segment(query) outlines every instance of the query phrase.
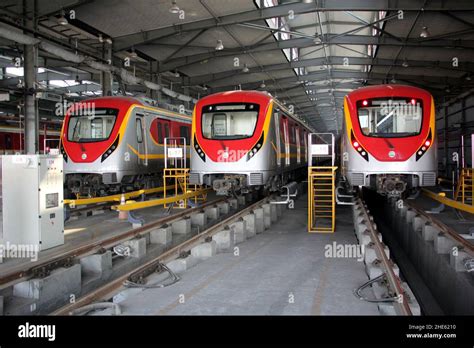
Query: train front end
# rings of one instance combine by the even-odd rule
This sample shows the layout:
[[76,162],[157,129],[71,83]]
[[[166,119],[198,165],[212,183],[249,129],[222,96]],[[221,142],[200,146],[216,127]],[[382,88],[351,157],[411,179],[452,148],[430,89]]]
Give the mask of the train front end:
[[226,195],[237,192],[246,192],[259,188],[266,183],[270,175],[272,152],[272,148],[267,144],[268,131],[272,107],[271,96],[260,92],[233,91],[211,95],[200,100],[196,105],[193,117],[193,125],[191,149],[191,164],[190,183],[211,186],[218,195]]
[[371,188],[383,195],[398,197],[409,190],[425,186],[432,186],[436,185],[437,169],[437,152],[435,122],[435,111],[433,97],[426,91],[415,87],[395,85],[381,85],[362,88],[348,94],[344,101],[344,135],[342,139],[342,166],[343,172],[351,186],[362,186]]
[[134,171],[130,166],[131,161],[125,162],[122,143],[125,132],[126,118],[133,103],[129,98],[104,98],[92,99],[74,104],[66,113],[61,134],[61,151],[64,158],[64,164],[66,191],[69,197],[102,195],[112,193],[120,192],[120,187],[123,176]]

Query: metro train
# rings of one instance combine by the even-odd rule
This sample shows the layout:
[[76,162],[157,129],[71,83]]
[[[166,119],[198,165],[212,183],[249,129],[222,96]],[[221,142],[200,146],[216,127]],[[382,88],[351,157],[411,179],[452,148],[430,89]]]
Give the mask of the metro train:
[[191,116],[180,114],[148,105],[145,101],[127,97],[102,97],[104,98],[90,99],[74,104],[66,113],[61,132],[61,152],[64,158],[65,188],[68,196],[101,196],[161,184],[164,161],[164,138],[179,137],[185,138],[188,145],[191,128]]
[[307,139],[311,129],[300,120],[292,115],[285,107],[268,93],[255,91],[229,91],[208,96],[199,100],[194,109],[192,128],[190,183],[209,186],[219,195],[242,193],[256,190],[275,191],[294,179],[299,174],[304,174],[307,163]]
[[391,197],[399,197],[416,188],[435,185],[437,174],[437,143],[435,125],[435,108],[433,98],[430,93],[422,89],[410,86],[396,85],[381,85],[361,88],[349,93],[344,100],[344,118],[343,133],[341,137],[341,155],[342,173],[351,187],[366,187],[376,191],[380,194]]

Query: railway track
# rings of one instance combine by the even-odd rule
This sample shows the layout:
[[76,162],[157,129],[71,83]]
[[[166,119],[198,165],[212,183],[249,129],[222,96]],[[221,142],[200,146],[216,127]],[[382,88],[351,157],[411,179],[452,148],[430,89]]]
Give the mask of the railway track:
[[[52,315],[68,315],[81,310],[81,308],[94,308],[94,303],[103,303],[110,300],[116,294],[121,290],[125,288],[124,284],[131,281],[135,281],[138,277],[142,283],[146,283],[146,277],[152,274],[156,274],[156,270],[170,270],[164,265],[174,260],[185,257],[190,254],[192,249],[202,244],[211,242],[212,238],[215,234],[224,230],[230,225],[235,222],[242,219],[246,215],[251,214],[254,210],[269,202],[269,198],[267,197],[256,202],[242,209],[220,221],[214,224],[197,234],[146,262],[138,266],[117,278],[109,282],[79,298],[73,303],[68,304],[54,311]],[[170,272],[173,277],[174,273]],[[146,230],[150,229],[147,226]]]
[[4,288],[33,277],[43,277],[49,274],[53,269],[74,263],[77,259],[103,251],[142,235],[146,234],[158,227],[190,216],[208,207],[211,207],[219,203],[226,201],[226,198],[221,198],[203,204],[199,206],[182,211],[175,214],[160,218],[139,228],[131,229],[123,233],[100,240],[96,240],[82,244],[66,251],[50,254],[46,260],[41,260],[23,265],[18,268],[4,274],[0,275],[0,288]]
[[[381,235],[373,218],[365,202],[359,197],[355,203],[353,211],[355,231],[360,243],[364,248],[364,255],[367,274],[370,280],[354,291],[355,295],[361,299],[379,304],[379,311],[383,314],[393,314],[409,316],[417,312],[418,308],[417,302],[408,286],[400,277],[398,266],[394,262],[390,257],[390,253],[387,247],[382,241]],[[371,285],[376,298],[371,298],[362,294],[363,290]]]
[[408,200],[384,200],[380,196],[367,194],[365,197],[385,242],[389,245],[392,256],[396,260],[404,279],[408,282],[420,306],[421,313],[427,315],[460,315],[472,313],[474,309],[474,284],[472,276],[474,271],[474,245],[470,241],[465,239],[454,229],[446,225],[435,215],[428,213]]

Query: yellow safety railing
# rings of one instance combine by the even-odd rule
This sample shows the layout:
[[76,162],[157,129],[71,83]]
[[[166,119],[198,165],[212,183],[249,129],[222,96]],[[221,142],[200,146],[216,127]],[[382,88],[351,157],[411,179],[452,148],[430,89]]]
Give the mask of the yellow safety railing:
[[473,192],[473,178],[474,168],[462,168],[459,177],[454,197],[454,200],[462,202],[464,204],[469,204],[474,205]]
[[[164,198],[167,199],[167,190],[174,191],[174,196],[178,196],[193,192],[200,191],[204,192],[203,194],[195,195],[191,196],[196,204],[200,201],[205,201],[207,198],[207,191],[202,191],[202,186],[194,184],[189,184],[189,168],[165,168],[163,177],[164,181]],[[187,199],[183,199],[182,201],[178,202],[177,208],[187,208]],[[163,207],[167,207],[166,203]]]
[[331,166],[326,167],[308,167],[308,232],[327,233],[333,233],[335,230],[335,207],[336,203],[335,198],[335,184],[337,167]]
[[165,190],[165,187],[157,187],[155,188],[147,189],[143,189],[135,191],[125,193],[115,194],[107,196],[95,197],[77,197],[77,199],[65,199],[64,204],[70,205],[71,208],[82,205],[95,204],[99,203],[112,202],[120,202],[122,198],[127,199],[137,197],[143,194],[152,194],[162,192]]

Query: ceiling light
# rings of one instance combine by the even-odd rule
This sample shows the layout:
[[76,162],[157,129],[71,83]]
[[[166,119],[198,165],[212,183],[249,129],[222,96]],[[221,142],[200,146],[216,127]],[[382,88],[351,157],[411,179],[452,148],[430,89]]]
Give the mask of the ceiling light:
[[169,10],[170,13],[177,14],[180,12],[180,9],[175,0],[173,0],[172,3],[172,5]]
[[314,2],[314,0],[303,0],[302,2],[306,4],[309,4]]
[[104,42],[104,39],[101,33],[100,35],[99,33],[98,37],[98,41],[102,43]]
[[132,48],[131,53],[128,55],[132,58],[137,58],[138,56],[134,49],[135,48]]
[[472,79],[471,75],[469,74],[465,76],[465,80],[467,81],[471,81]]
[[261,85],[260,83],[260,88],[263,88],[261,89],[266,88],[266,85],[264,81],[262,81]]
[[320,37],[317,32],[316,32],[314,36],[313,42],[316,44],[320,44],[322,42]]
[[215,48],[216,50],[220,51],[224,49],[224,46],[222,40],[217,40],[217,44]]
[[445,91],[446,93],[450,93],[451,91],[449,86],[447,87],[446,87]]
[[109,36],[108,39],[107,37],[105,41],[107,42],[105,43],[112,44],[112,40]]
[[174,76],[178,78],[179,76],[180,78],[180,75],[178,71],[175,71]]
[[422,31],[420,33],[420,37],[425,38],[429,37],[430,35],[430,34],[427,27],[425,25],[422,29]]
[[405,58],[402,64],[403,67],[406,68],[409,66],[408,61],[405,59],[407,58]]
[[203,85],[202,88],[205,92],[207,89],[208,89],[206,85]]
[[247,64],[244,64],[244,69],[243,67],[242,72],[247,73],[249,72],[249,68],[248,68]]
[[68,21],[66,17],[65,16],[65,12],[66,11],[62,10],[61,9],[60,16],[57,20],[58,24],[62,25],[64,26],[68,24]]

